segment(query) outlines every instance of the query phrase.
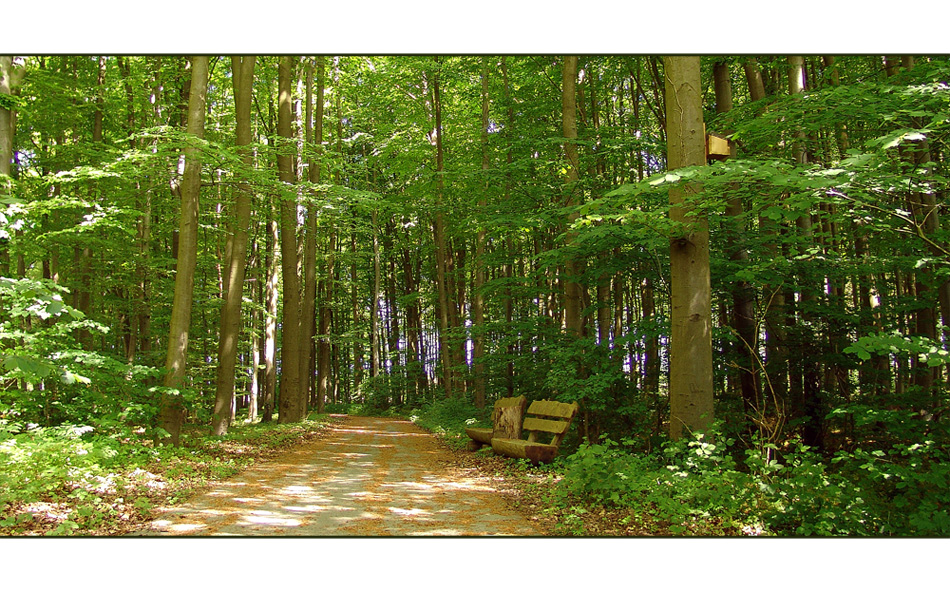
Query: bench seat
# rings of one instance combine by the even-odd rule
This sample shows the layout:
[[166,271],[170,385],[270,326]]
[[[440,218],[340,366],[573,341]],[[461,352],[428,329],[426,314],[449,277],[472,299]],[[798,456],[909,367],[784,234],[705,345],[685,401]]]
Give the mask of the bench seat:
[[504,456],[515,458],[523,458],[530,461],[534,464],[547,463],[551,462],[557,454],[558,446],[536,442],[530,442],[526,440],[501,438],[493,438],[491,442],[492,447],[495,452]]
[[490,445],[493,436],[494,428],[471,428],[465,428],[466,434],[474,441],[486,445]]
[[[526,417],[523,424],[523,431],[528,432],[528,439],[499,437],[493,437],[490,442],[495,453],[510,457],[527,459],[535,465],[550,462],[555,458],[559,446],[579,408],[578,403],[563,403],[555,401],[540,400],[532,403],[528,408]],[[544,443],[541,438],[549,439]]]

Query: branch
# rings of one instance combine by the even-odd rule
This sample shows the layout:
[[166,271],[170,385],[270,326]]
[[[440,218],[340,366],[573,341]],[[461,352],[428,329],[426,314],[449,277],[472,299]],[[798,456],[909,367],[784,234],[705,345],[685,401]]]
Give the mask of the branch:
[[847,200],[857,205],[865,207],[881,212],[905,222],[911,229],[897,229],[898,231],[914,235],[918,237],[928,245],[934,255],[941,255],[950,259],[950,250],[926,236],[922,225],[918,223],[914,220],[897,212],[872,204],[864,202],[846,195],[836,190],[830,190],[829,193]]

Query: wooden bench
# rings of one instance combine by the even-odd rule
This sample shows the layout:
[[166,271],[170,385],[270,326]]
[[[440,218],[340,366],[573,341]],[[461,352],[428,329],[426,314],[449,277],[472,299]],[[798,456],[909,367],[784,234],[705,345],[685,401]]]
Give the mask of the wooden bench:
[[496,402],[491,415],[493,428],[466,428],[466,433],[472,440],[470,450],[477,450],[484,445],[491,445],[491,441],[494,437],[519,439],[521,435],[522,421],[527,403],[526,397],[521,396],[517,397],[509,397],[500,399]]
[[[493,450],[497,453],[508,457],[529,459],[535,465],[552,461],[556,455],[559,446],[579,408],[577,403],[562,403],[554,401],[539,400],[532,403],[527,410],[527,415],[523,424],[523,430],[529,432],[526,440],[518,438],[492,437],[491,442]],[[539,439],[549,437],[549,441],[545,443]]]

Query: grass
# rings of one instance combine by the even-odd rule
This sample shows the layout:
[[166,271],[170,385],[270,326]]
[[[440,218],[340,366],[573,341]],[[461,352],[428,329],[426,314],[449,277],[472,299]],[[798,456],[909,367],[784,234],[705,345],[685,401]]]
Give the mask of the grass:
[[150,519],[152,508],[179,502],[208,487],[212,481],[229,477],[252,464],[268,459],[291,447],[316,439],[331,420],[328,416],[315,416],[296,425],[235,423],[224,437],[207,436],[207,426],[188,426],[179,447],[157,446],[142,433],[131,430],[124,433],[100,434],[85,429],[31,430],[17,434],[4,433],[0,447],[0,536],[73,535],[119,535],[136,530]]

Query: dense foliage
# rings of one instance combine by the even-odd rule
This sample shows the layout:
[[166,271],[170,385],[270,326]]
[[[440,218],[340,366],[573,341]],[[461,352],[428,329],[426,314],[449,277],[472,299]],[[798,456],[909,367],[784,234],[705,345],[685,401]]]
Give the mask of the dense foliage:
[[[562,126],[562,58],[555,56],[357,56],[292,59],[292,138],[279,134],[278,59],[259,56],[254,74],[250,146],[237,147],[231,61],[212,56],[203,140],[184,133],[192,76],[190,59],[177,56],[56,56],[15,57],[4,74],[17,83],[0,95],[11,146],[0,192],[0,437],[0,505],[48,497],[59,483],[77,483],[139,453],[175,455],[159,445],[162,395],[181,396],[188,425],[211,426],[237,198],[249,191],[252,203],[231,421],[279,418],[277,379],[297,357],[283,348],[282,307],[293,301],[281,281],[280,204],[295,203],[300,282],[312,281],[310,359],[301,395],[306,409],[415,413],[432,429],[474,418],[484,422],[495,398],[514,395],[581,402],[582,410],[563,449],[565,494],[595,502],[633,507],[690,533],[690,520],[712,519],[754,532],[781,534],[947,535],[949,367],[950,239],[943,210],[948,182],[946,154],[950,117],[950,64],[945,57],[804,56],[804,92],[789,92],[793,61],[784,56],[702,57],[706,130],[732,139],[736,154],[705,166],[667,171],[663,61],[650,56],[584,56],[577,79],[577,141],[567,142]],[[692,230],[669,219],[669,190],[685,183],[703,183],[688,205],[708,220],[711,245],[716,430],[684,441],[669,442],[670,242]],[[180,196],[186,148],[201,164],[198,246],[185,382],[174,390],[162,387],[179,249]],[[565,331],[571,284],[581,285],[582,332]],[[570,181],[565,144],[578,146],[577,181]],[[278,157],[292,156],[292,184],[279,177]],[[728,110],[716,85],[724,74],[733,89]]]

